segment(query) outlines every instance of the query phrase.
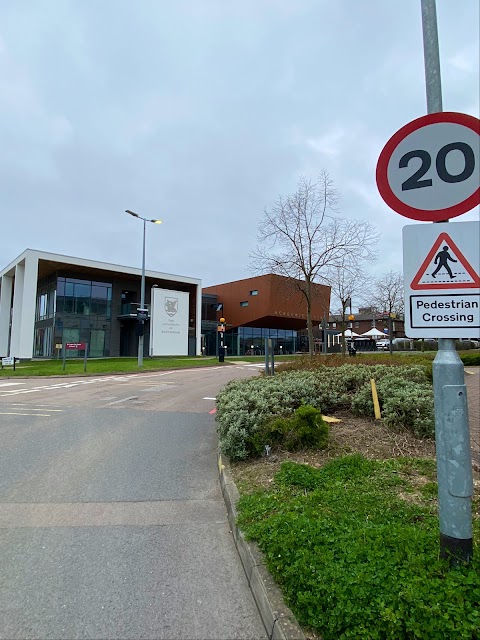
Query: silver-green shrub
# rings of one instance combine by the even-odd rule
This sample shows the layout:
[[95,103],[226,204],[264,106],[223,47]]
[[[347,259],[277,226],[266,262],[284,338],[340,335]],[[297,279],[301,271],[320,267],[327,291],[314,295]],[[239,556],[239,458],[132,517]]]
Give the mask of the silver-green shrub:
[[[398,375],[396,369],[392,368],[392,372],[376,380],[378,396],[383,421],[387,426],[405,428],[411,431],[419,437],[432,437],[434,433],[434,415],[433,392],[431,383],[421,379],[406,370],[403,376]],[[352,400],[352,412],[358,415],[373,416],[373,405],[370,387],[367,386],[359,391]]]
[[233,460],[245,459],[248,455],[247,443],[261,424],[270,417],[291,415],[298,407],[308,404],[326,413],[342,409],[350,409],[358,415],[373,416],[373,404],[371,400],[370,379],[374,378],[377,384],[385,424],[409,427],[416,435],[424,436],[433,434],[433,394],[424,367],[420,366],[352,365],[347,364],[340,367],[321,367],[315,370],[287,372],[271,377],[257,377],[228,383],[217,397],[217,412],[216,416],[221,450]]

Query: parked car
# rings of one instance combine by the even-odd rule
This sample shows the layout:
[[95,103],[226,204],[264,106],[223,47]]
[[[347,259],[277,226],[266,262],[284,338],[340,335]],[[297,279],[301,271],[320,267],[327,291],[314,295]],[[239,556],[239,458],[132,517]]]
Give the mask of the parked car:
[[377,340],[376,344],[377,350],[389,350],[390,346],[390,341],[386,339],[379,339],[381,340]]

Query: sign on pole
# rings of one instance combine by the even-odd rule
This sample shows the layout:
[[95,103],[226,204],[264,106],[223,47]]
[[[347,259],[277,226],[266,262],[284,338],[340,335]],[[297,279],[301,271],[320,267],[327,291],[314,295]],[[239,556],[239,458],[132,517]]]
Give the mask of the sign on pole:
[[405,334],[411,338],[479,338],[480,331],[480,222],[462,222],[455,223],[428,225],[408,225],[403,228],[403,256],[405,287]]
[[379,192],[389,207],[405,217],[421,221],[440,222],[460,215],[480,204],[480,120],[470,115],[450,112],[428,114],[410,122],[393,135],[382,150],[377,164],[376,177]]
[[66,343],[65,345],[65,349],[68,350],[85,350],[86,348],[86,343],[84,342],[78,342],[76,343]]
[[66,363],[66,354],[67,350],[75,350],[79,351],[84,350],[84,371],[86,371],[87,366],[88,346],[88,342],[78,342],[72,343],[66,342],[63,351],[63,363],[62,367],[65,371]]
[[14,358],[16,357],[12,356],[7,356],[9,357],[2,357],[1,360],[1,368],[3,369],[4,366],[13,366],[13,370],[15,371],[16,370],[15,365],[21,361]]

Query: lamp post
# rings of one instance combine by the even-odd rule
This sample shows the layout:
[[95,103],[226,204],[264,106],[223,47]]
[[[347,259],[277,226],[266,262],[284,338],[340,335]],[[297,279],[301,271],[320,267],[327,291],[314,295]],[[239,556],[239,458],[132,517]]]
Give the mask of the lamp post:
[[[126,213],[143,221],[143,240],[142,263],[141,290],[140,313],[144,312],[145,298],[145,251],[146,229],[146,222],[150,222],[156,224],[160,224],[164,221],[155,219],[147,219],[130,210],[125,210]],[[139,328],[138,355],[138,366],[140,369],[143,365],[143,354],[144,338],[143,331],[144,319],[139,319],[138,322],[143,326]]]

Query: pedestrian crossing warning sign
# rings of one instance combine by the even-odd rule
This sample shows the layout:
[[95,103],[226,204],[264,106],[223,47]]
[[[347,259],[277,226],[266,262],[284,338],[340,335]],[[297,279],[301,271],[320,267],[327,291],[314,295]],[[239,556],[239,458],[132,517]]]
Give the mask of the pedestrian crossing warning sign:
[[413,291],[426,289],[433,290],[446,290],[476,288],[480,288],[480,276],[471,265],[447,232],[441,232],[412,281],[410,287]]

